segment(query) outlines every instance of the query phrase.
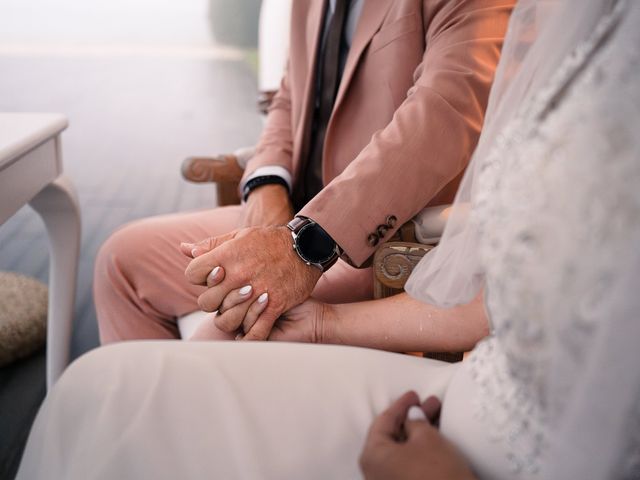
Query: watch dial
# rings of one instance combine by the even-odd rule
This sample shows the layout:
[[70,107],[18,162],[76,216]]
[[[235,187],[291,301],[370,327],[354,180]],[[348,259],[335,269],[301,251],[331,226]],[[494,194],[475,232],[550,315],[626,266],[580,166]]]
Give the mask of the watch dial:
[[320,264],[330,259],[334,252],[336,244],[328,234],[317,224],[309,224],[301,229],[297,237],[297,245],[300,253],[308,262]]

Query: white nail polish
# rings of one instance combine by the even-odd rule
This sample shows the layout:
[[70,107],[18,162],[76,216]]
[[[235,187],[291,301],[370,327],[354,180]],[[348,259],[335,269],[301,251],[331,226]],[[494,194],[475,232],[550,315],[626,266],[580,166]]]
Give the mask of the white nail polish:
[[213,281],[217,275],[220,270],[220,267],[218,266],[213,269],[208,276],[209,280]]
[[259,296],[258,301],[259,304],[263,304],[267,302],[268,298],[268,293],[265,292]]
[[248,295],[251,291],[252,290],[252,286],[250,285],[248,285],[243,287],[239,290],[239,294],[243,296],[244,296]]
[[424,412],[420,407],[416,406],[411,406],[408,411],[407,418],[407,420],[412,421],[427,421],[427,418]]

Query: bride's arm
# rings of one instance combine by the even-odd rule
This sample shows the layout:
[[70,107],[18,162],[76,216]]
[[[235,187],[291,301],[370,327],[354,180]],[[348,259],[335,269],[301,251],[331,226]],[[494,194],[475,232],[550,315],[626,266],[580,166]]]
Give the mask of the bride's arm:
[[448,309],[443,309],[415,300],[405,293],[381,300],[341,305],[326,305],[324,323],[324,343],[345,344],[395,351],[448,351],[467,351],[473,348],[475,344],[489,333],[488,323],[481,294],[468,304]]
[[449,309],[438,308],[418,301],[404,293],[380,300],[348,304],[332,305],[310,300],[286,313],[277,323],[270,339],[275,340],[313,342],[359,346],[394,351],[424,351],[437,352],[468,351],[489,332],[488,323],[481,294],[468,304]]

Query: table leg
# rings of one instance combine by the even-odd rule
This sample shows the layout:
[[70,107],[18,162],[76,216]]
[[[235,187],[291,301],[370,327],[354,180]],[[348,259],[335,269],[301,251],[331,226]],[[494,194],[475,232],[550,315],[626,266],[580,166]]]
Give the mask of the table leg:
[[66,176],[62,175],[42,190],[30,203],[31,207],[38,212],[45,224],[48,233],[50,248],[49,298],[48,309],[47,348],[47,388],[51,387],[62,373],[69,362],[70,345],[74,307],[81,230],[79,206],[75,189],[72,183]]

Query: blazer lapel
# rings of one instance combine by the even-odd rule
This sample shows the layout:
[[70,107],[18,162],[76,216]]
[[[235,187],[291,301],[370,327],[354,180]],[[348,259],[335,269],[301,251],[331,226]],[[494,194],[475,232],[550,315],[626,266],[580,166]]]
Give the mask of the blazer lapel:
[[325,11],[325,7],[329,0],[310,0],[310,4],[306,20],[307,22],[307,29],[306,27],[307,36],[306,40],[307,50],[308,67],[309,71],[313,73],[316,58],[321,37],[322,26],[324,25],[324,20],[323,15]]
[[301,111],[301,120],[298,124],[297,129],[295,133],[294,150],[293,154],[294,158],[294,177],[296,179],[304,161],[303,157],[307,155],[311,126],[315,93],[315,67],[317,54],[321,38],[322,28],[324,24],[324,20],[323,16],[328,0],[309,0],[308,5],[309,5],[306,17],[306,33],[307,77],[303,93]]
[[392,4],[392,0],[364,0],[364,5],[356,29],[351,47],[348,54],[342,78],[339,87],[334,108],[334,112],[338,109],[347,89],[362,55],[365,49],[374,35],[378,30]]

